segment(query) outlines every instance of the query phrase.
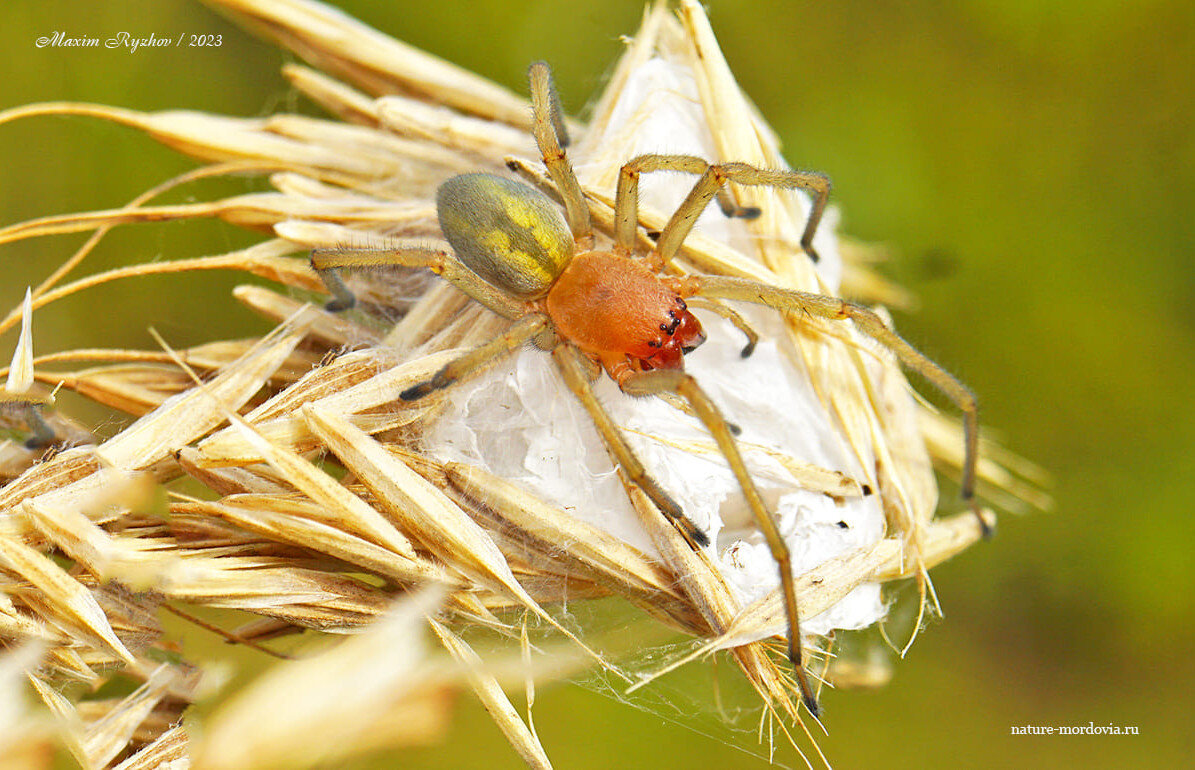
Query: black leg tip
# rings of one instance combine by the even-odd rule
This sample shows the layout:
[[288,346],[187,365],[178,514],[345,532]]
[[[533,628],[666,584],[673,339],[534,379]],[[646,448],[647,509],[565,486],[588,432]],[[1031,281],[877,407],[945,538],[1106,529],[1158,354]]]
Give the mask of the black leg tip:
[[735,213],[735,217],[747,220],[752,220],[756,219],[761,215],[762,211],[759,207],[750,206],[752,207],[742,207]]
[[995,526],[989,524],[978,505],[974,499],[973,494],[964,494],[964,499],[969,505],[979,525],[981,537],[984,541],[988,541],[992,539],[995,533]]
[[44,450],[54,445],[57,441],[57,437],[48,437],[32,436],[24,442],[23,446],[29,450]]
[[710,543],[708,535],[703,531],[694,527],[689,534],[695,544],[701,547],[708,547]]
[[742,431],[741,427],[734,423],[727,421],[727,426],[733,436],[737,437],[741,435]]
[[816,264],[820,262],[820,257],[814,248],[811,245],[802,247],[812,262]]
[[742,350],[740,355],[743,359],[750,357],[753,353],[755,349],[756,345],[754,341],[747,344]]
[[329,312],[338,313],[352,309],[356,304],[355,299],[343,300],[336,299],[338,300],[331,300],[324,305],[324,309]]
[[802,696],[802,701],[809,712],[814,718],[820,718],[821,714],[821,709],[819,704],[815,697],[811,694]]

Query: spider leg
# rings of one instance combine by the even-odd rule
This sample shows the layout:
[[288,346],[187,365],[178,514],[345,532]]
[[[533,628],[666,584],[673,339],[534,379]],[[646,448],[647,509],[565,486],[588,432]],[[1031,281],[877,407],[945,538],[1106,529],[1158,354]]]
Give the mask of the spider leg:
[[748,342],[741,352],[741,357],[746,358],[751,356],[758,342],[759,335],[740,314],[723,303],[713,299],[704,297],[693,297],[688,302],[688,306],[708,310],[728,320],[747,337]]
[[[636,231],[638,224],[638,187],[641,174],[659,171],[672,171],[704,175],[712,165],[706,160],[696,156],[678,155],[647,154],[636,157],[621,167],[615,201],[615,239],[614,252],[629,255],[634,247]],[[721,210],[728,217],[754,218],[760,215],[759,208],[739,206],[728,188],[720,185],[715,191]]]
[[54,445],[59,440],[57,434],[45,419],[42,413],[42,409],[48,401],[35,395],[0,392],[0,406],[7,407],[19,407],[24,414],[27,426],[32,435],[23,443],[27,449],[42,449]]
[[789,189],[795,188],[810,191],[813,195],[813,205],[800,242],[802,248],[815,263],[819,258],[812,245],[813,238],[828,201],[831,180],[819,172],[762,169],[736,162],[709,166],[665,226],[657,242],[656,252],[661,265],[667,265],[676,254],[701,213],[722,188],[726,181],[732,181],[742,185],[765,186]]
[[415,385],[401,392],[398,397],[404,401],[414,401],[424,397],[435,391],[449,387],[460,380],[514,352],[550,327],[550,321],[546,315],[536,312],[528,312],[514,322],[506,332],[451,361],[438,371],[431,379]]
[[640,460],[636,457],[626,438],[597,398],[593,390],[584,355],[575,346],[565,343],[553,349],[552,354],[566,384],[589,414],[613,459],[623,470],[632,483],[639,487],[663,514],[695,548],[709,544],[708,536],[693,523],[683,512],[681,508],[646,471]]
[[43,449],[51,446],[58,442],[58,437],[55,431],[47,422],[42,412],[42,403],[29,402],[25,408],[27,422],[32,434],[25,442],[25,447],[29,449]]
[[589,209],[574,171],[565,151],[569,141],[558,94],[556,90],[549,65],[541,61],[532,64],[529,69],[530,90],[533,110],[533,133],[544,162],[562,197],[570,230],[579,247],[586,250],[593,247],[593,237]]
[[311,251],[311,264],[335,298],[325,306],[329,311],[336,312],[352,308],[356,303],[356,297],[344,283],[338,272],[342,269],[364,269],[391,266],[426,268],[447,280],[463,292],[498,314],[508,318],[516,318],[523,314],[523,306],[504,292],[490,285],[444,249],[396,242],[393,246],[382,248],[321,248]]
[[794,311],[832,320],[853,320],[858,329],[893,351],[905,366],[919,373],[957,405],[963,415],[965,449],[961,490],[962,498],[978,518],[984,537],[990,536],[991,529],[982,516],[974,496],[978,455],[978,434],[979,428],[977,399],[971,390],[945,369],[922,353],[884,323],[883,319],[869,308],[839,298],[777,287],[741,278],[701,275],[687,278],[687,291],[695,295],[745,301],[768,306],[781,311]]
[[788,641],[788,656],[792,663],[805,705],[814,716],[818,715],[819,707],[803,667],[800,637],[799,617],[794,580],[789,549],[778,529],[775,519],[764,503],[742,458],[727,422],[717,407],[692,376],[678,370],[655,370],[646,372],[630,372],[619,380],[619,387],[629,395],[646,395],[674,393],[685,398],[713,437],[731,467],[779,570],[780,581],[789,628]]

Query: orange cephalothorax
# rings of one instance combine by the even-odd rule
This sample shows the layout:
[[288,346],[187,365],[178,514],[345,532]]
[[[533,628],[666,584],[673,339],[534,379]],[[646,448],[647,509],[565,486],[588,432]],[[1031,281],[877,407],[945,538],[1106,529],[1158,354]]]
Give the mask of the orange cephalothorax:
[[699,321],[688,311],[682,298],[641,262],[607,252],[593,251],[577,254],[551,288],[546,298],[546,309],[558,333],[588,353],[603,357],[627,354],[645,369],[683,369],[682,356],[702,343],[705,338]]

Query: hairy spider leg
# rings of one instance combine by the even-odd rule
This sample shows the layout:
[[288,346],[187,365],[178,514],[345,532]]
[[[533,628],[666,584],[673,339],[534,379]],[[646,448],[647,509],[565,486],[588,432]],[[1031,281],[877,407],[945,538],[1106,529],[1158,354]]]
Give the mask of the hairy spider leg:
[[894,352],[902,363],[925,378],[952,401],[963,414],[964,436],[964,459],[961,483],[961,497],[975,514],[985,537],[991,536],[991,529],[982,515],[975,498],[976,471],[978,459],[978,436],[979,428],[977,399],[972,391],[944,368],[925,355],[885,324],[882,318],[869,308],[840,298],[777,287],[743,278],[701,275],[695,275],[684,278],[681,295],[703,296],[745,301],[770,307],[780,311],[790,311],[832,320],[852,320],[858,329]]
[[[708,164],[686,198],[674,213],[661,232],[653,256],[660,270],[669,265],[710,200],[719,195],[726,181],[732,181],[744,185],[807,190],[814,194],[813,203],[800,243],[802,248],[815,263],[820,259],[813,247],[813,239],[827,203],[831,186],[829,178],[820,172],[761,169],[744,163],[733,162],[718,164]],[[694,171],[693,165],[687,156],[653,156],[657,159],[643,170],[661,170]],[[627,191],[623,194],[624,175],[620,175],[619,195],[624,195],[616,204],[624,208],[637,207],[636,175],[626,179]],[[678,159],[675,166],[668,166],[669,159]],[[628,235],[633,238],[633,228]],[[748,212],[759,210],[743,209]]]
[[580,349],[568,343],[562,343],[552,350],[552,356],[566,384],[588,413],[614,462],[622,468],[628,479],[642,490],[668,520],[686,539],[691,547],[707,546],[710,538],[701,530],[684,514],[682,509],[647,472],[642,463],[634,453],[625,436],[598,399],[592,387],[592,378],[588,376],[588,359]]
[[743,359],[752,356],[759,339],[759,335],[739,313],[723,303],[711,298],[703,297],[692,297],[688,302],[689,307],[705,309],[726,319],[747,337],[748,341],[740,354]]
[[457,259],[446,249],[397,242],[394,246],[383,248],[321,248],[311,251],[311,264],[335,298],[326,304],[325,308],[333,313],[351,308],[356,304],[355,294],[345,285],[338,272],[341,269],[363,269],[392,266],[403,266],[415,268],[426,268],[449,281],[464,293],[501,316],[512,319],[520,317],[525,311],[524,304],[488,283]]
[[539,312],[528,312],[517,320],[503,333],[451,361],[443,367],[429,380],[417,384],[401,392],[399,398],[405,401],[412,401],[423,397],[436,390],[447,388],[459,381],[513,353],[551,327],[551,322],[547,315]]
[[805,705],[814,716],[819,715],[819,707],[803,666],[798,607],[790,551],[779,530],[773,515],[766,506],[742,458],[729,425],[715,404],[691,375],[679,370],[657,370],[646,372],[627,372],[619,379],[619,386],[625,393],[635,396],[676,394],[686,399],[714,439],[729,465],[739,484],[758,527],[764,536],[772,556],[778,566],[780,582],[788,625],[788,657],[792,663]]
[[[634,247],[638,223],[638,190],[640,175],[664,170],[702,175],[709,170],[712,164],[703,158],[686,155],[645,154],[630,160],[621,167],[616,193],[614,217],[615,229],[615,253],[629,255]],[[729,188],[720,185],[715,192],[720,208],[725,216],[752,219],[760,215],[760,209],[753,207],[741,207],[734,199]],[[704,209],[704,203],[694,216],[698,216]]]
[[564,148],[569,142],[558,96],[549,65],[542,61],[531,64],[529,70],[530,91],[533,110],[533,133],[544,162],[562,198],[569,228],[580,250],[590,249],[594,243],[589,209],[578,181]]

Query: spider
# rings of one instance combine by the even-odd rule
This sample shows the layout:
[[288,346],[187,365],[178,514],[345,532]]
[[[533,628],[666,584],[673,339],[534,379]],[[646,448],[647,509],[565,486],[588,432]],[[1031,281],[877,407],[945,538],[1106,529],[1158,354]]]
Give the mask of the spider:
[[[806,706],[815,717],[820,710],[803,668],[797,604],[789,550],[751,477],[733,438],[736,431],[692,376],[683,371],[683,357],[706,339],[700,323],[688,308],[687,300],[725,316],[752,335],[740,317],[718,300],[747,301],[785,312],[854,322],[857,328],[893,350],[905,365],[920,373],[955,402],[964,414],[965,448],[962,495],[978,514],[973,498],[979,424],[975,397],[968,388],[890,329],[872,309],[838,298],[793,290],[741,278],[665,273],[702,211],[716,197],[725,215],[752,218],[761,212],[735,204],[724,182],[807,190],[814,200],[801,240],[801,248],[814,261],[813,237],[830,194],[829,178],[817,172],[760,169],[743,163],[711,163],[693,156],[649,154],[637,157],[622,166],[616,193],[613,246],[608,250],[595,249],[589,208],[565,150],[569,140],[549,66],[537,61],[529,69],[534,139],[564,207],[564,215],[547,195],[521,182],[488,173],[468,173],[448,179],[437,190],[437,214],[448,248],[399,242],[385,249],[330,248],[313,250],[310,262],[335,298],[326,305],[331,312],[349,309],[356,301],[337,271],[392,265],[427,268],[512,323],[504,333],[447,364],[431,378],[400,393],[401,401],[414,401],[440,390],[532,342],[549,351],[565,382],[589,414],[618,466],[695,548],[710,541],[638,461],[625,436],[596,397],[591,383],[604,369],[624,393],[635,396],[659,395],[686,404],[708,429],[733,472],[778,567],[788,625],[787,650]],[[646,255],[634,255],[638,225],[638,182],[643,173],[674,170],[700,176]]]

